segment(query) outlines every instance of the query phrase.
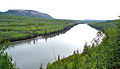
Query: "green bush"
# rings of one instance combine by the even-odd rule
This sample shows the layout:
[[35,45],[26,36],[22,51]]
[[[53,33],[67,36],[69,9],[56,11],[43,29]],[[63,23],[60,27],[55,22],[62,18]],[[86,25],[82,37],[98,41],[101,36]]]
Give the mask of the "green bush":
[[15,64],[13,63],[12,62],[12,57],[8,56],[8,53],[4,51],[8,46],[9,44],[9,42],[3,42],[5,43],[1,43],[0,46],[0,69],[18,69],[20,68],[16,68]]
[[[66,58],[59,60],[53,63],[48,65],[47,68],[48,69],[119,69],[120,67],[120,20],[118,20],[117,24],[116,22],[117,26],[116,24],[112,29],[108,29],[105,33],[106,36],[105,37],[101,43],[102,44],[100,44],[96,46],[95,45],[94,46],[95,42],[91,47],[86,44],[85,45],[84,51],[80,54],[75,54]],[[100,36],[100,33],[99,34]]]

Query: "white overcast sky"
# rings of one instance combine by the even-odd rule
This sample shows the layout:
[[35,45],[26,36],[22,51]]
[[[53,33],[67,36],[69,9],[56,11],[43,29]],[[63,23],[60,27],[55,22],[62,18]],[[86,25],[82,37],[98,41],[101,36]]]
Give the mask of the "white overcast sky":
[[10,9],[23,9],[34,10],[46,13],[50,15],[55,18],[62,19],[74,19],[78,20],[87,19],[97,19],[101,20],[105,19],[109,20],[118,19],[118,16],[120,16],[120,0],[1,0],[0,3],[0,11],[6,11]]

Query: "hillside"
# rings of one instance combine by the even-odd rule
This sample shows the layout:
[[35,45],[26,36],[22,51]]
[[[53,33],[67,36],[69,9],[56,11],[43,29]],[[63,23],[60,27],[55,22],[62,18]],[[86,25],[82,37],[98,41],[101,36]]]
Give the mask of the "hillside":
[[[107,26],[101,26],[101,28],[105,28],[107,27],[108,30],[105,33],[106,37],[103,40],[100,45],[96,45],[96,43],[100,41],[96,40],[95,41],[91,47],[86,44],[85,43],[84,50],[80,55],[78,51],[71,56],[68,57],[57,61],[51,64],[49,63],[47,67],[47,69],[119,69],[120,65],[120,52],[119,54],[120,46],[120,32],[119,34],[120,30],[120,20],[116,22],[113,23],[116,24],[112,29],[108,29],[108,27]],[[98,33],[98,37],[99,39],[102,35],[99,31]],[[96,27],[97,25],[98,24],[94,25]],[[109,22],[108,25],[109,27]],[[102,23],[100,24],[102,25]]]
[[115,23],[119,20],[107,20],[109,21],[97,22],[91,22],[87,24],[90,25],[90,26],[95,28],[99,30],[102,30],[104,33],[108,28],[112,28],[117,24]]
[[0,16],[9,16],[7,15],[12,16],[16,16],[29,17],[34,17],[46,19],[54,19],[49,15],[44,13],[38,12],[40,11],[28,10],[9,10],[5,12],[0,12]]
[[75,24],[70,24],[72,25],[68,24],[72,22],[68,20],[62,20],[46,19],[34,18],[28,17],[12,16],[0,16],[0,31],[1,41],[7,40],[14,41],[19,40],[26,39],[38,36],[38,35],[40,36],[44,36],[52,34],[58,33],[62,31],[66,31],[64,30],[67,29],[73,26]]

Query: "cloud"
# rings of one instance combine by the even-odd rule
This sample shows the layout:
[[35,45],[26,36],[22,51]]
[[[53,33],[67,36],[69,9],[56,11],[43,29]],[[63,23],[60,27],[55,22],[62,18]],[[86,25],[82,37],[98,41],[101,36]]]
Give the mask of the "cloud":
[[120,14],[120,7],[119,0],[2,0],[0,3],[0,11],[5,11],[9,9],[26,9],[35,10],[49,14],[55,18],[64,19],[79,19],[77,20],[82,19],[117,19]]

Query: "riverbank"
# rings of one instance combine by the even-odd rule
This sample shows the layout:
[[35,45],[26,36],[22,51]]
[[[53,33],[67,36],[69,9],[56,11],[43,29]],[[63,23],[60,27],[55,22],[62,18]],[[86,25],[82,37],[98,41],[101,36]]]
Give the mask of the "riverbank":
[[9,42],[14,43],[23,42],[28,40],[32,40],[36,38],[42,39],[45,38],[53,37],[60,34],[63,34],[69,30],[73,27],[77,25],[78,25],[78,23],[74,24],[75,23],[70,23],[69,26],[66,27],[60,30],[47,33],[35,35],[36,36],[26,38],[24,39],[14,40]]
[[96,30],[100,30],[105,33],[105,31],[100,28],[88,23],[88,25],[92,27],[93,28],[98,29]]
[[78,24],[76,23],[71,22],[73,21],[68,20],[64,20],[48,19],[32,18],[28,17],[24,18],[26,17],[20,17],[10,16],[6,16],[4,17],[0,17],[3,19],[0,19],[0,37],[2,42],[7,41],[13,42],[15,41],[19,41],[27,39],[34,38],[38,36],[44,37],[47,36],[51,36],[53,34],[57,34],[61,32],[63,32],[68,29],[74,26],[74,24]]
[[75,53],[73,55],[63,59],[59,60],[58,60],[55,62],[51,64],[48,64],[47,69],[97,69],[95,68],[100,69],[118,69],[120,65],[119,62],[120,59],[119,58],[120,52],[119,54],[120,46],[119,48],[120,44],[119,45],[120,38],[119,40],[120,35],[120,24],[118,24],[119,26],[116,26],[112,29],[107,30],[105,34],[106,36],[103,40],[100,45],[96,46],[93,43],[92,47],[91,47],[86,44],[84,47],[84,50],[80,55],[79,52],[75,51]]
[[[43,40],[41,36],[40,38],[39,36],[34,39],[28,40],[22,42],[11,44],[7,50],[8,54],[15,58],[12,59],[17,62],[16,65],[22,69],[32,69],[36,68],[37,69],[39,68],[41,63],[43,64],[43,67],[46,67],[48,62],[53,62],[58,59],[58,55],[60,55],[60,59],[67,57],[68,57],[68,56],[73,54],[74,50],[78,49],[80,52],[81,53],[83,49],[84,43],[86,42],[91,43],[92,39],[95,37],[96,37],[97,30],[91,27],[86,24],[81,24],[77,25],[71,28],[67,32],[51,37],[50,36],[46,37]],[[89,32],[89,36],[88,34]],[[33,63],[34,61],[34,65]],[[25,61],[27,62],[24,62]]]
[[107,20],[109,21],[99,22],[94,22],[88,23],[88,25],[98,30],[101,30],[104,34],[106,30],[107,31],[108,28],[112,28],[117,24],[115,23],[119,21],[117,20]]

